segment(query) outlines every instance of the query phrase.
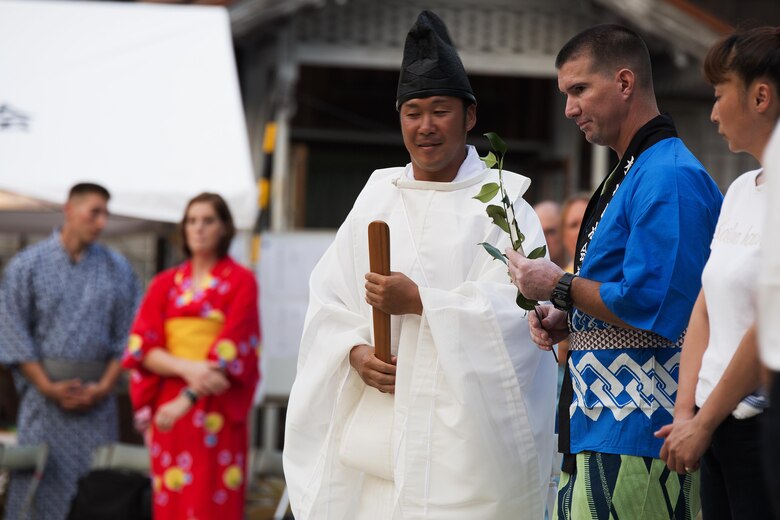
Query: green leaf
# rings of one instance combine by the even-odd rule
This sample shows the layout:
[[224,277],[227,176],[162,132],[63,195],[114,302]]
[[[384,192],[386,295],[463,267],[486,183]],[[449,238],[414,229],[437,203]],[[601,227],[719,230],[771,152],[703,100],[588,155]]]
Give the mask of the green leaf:
[[533,310],[538,302],[534,300],[530,300],[525,297],[518,291],[516,300],[516,304],[523,309],[528,311]]
[[486,209],[487,215],[492,219],[493,223],[503,230],[504,232],[509,233],[509,226],[507,220],[505,211],[503,207],[496,205],[489,205]]
[[495,132],[489,132],[484,134],[490,142],[492,149],[498,153],[503,156],[507,152],[507,147],[505,143]]
[[492,168],[498,164],[498,160],[494,154],[492,153],[494,152],[488,152],[488,153],[485,157],[481,157],[481,159],[485,164],[487,168]]
[[527,256],[528,259],[535,259],[544,257],[546,253],[546,245],[545,247],[544,245],[537,248],[530,252]]
[[486,203],[493,199],[499,191],[499,185],[496,183],[489,183],[482,186],[481,191],[475,196],[472,198],[479,200],[484,203]]
[[484,242],[477,245],[482,245],[485,249],[493,258],[501,261],[505,264],[507,264],[507,260],[503,254],[495,247],[487,242]]

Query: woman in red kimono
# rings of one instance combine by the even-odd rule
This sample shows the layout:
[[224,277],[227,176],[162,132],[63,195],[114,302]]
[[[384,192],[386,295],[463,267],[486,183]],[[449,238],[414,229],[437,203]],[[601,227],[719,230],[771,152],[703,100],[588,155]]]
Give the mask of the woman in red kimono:
[[253,274],[226,255],[235,230],[227,205],[218,194],[202,193],[189,202],[182,222],[183,244],[189,260],[153,278],[133,326],[123,364],[131,373],[130,393],[135,410],[149,409],[153,417],[148,439],[151,456],[155,519],[197,520],[243,520],[248,440],[247,419],[259,377],[257,351],[259,342],[258,299],[257,287]]

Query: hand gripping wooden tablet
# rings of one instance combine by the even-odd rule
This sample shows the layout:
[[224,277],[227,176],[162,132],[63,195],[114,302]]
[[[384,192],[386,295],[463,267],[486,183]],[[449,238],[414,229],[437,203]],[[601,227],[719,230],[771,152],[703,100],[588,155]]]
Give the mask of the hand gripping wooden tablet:
[[[390,274],[390,241],[388,224],[382,221],[372,221],[368,227],[369,257],[371,272],[387,276]],[[376,357],[389,364],[391,357],[390,336],[390,315],[374,307],[373,316],[375,351]]]

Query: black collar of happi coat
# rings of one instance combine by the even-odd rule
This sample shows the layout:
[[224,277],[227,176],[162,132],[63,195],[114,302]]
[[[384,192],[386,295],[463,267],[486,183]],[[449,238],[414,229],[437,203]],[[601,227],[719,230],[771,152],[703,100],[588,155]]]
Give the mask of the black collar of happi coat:
[[606,208],[638,157],[645,151],[660,141],[669,138],[677,137],[677,132],[672,118],[666,113],[655,117],[641,127],[633,137],[621,159],[609,175],[601,183],[589,202],[579,232],[574,263],[574,273],[579,274],[589,244]]

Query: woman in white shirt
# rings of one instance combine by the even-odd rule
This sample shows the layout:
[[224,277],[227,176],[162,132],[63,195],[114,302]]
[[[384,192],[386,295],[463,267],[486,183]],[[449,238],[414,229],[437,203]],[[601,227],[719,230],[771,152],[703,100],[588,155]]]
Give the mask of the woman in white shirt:
[[[767,203],[762,169],[743,174],[733,182],[726,194],[711,246],[711,253],[702,275],[702,289],[692,312],[682,352],[674,422],[655,433],[666,440],[660,454],[669,468],[679,473],[692,472],[701,467],[701,492],[703,516],[709,520],[723,518],[771,518],[769,498],[761,464],[761,425],[767,401],[760,386],[760,368],[755,331],[759,246],[762,238],[765,207]],[[780,113],[780,33],[775,27],[764,27],[730,34],[711,48],[704,62],[704,75],[716,92],[711,117],[733,152],[745,152],[760,160]]]

